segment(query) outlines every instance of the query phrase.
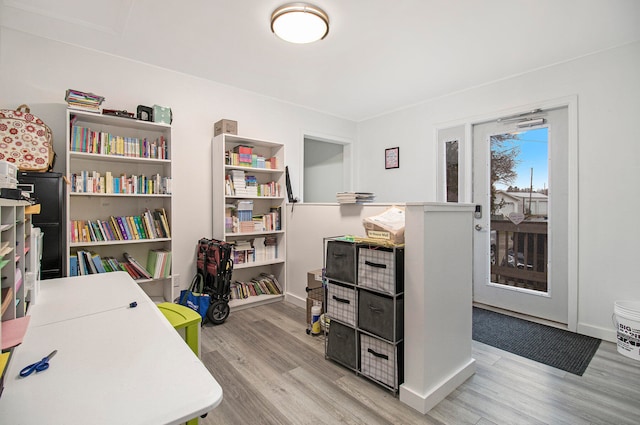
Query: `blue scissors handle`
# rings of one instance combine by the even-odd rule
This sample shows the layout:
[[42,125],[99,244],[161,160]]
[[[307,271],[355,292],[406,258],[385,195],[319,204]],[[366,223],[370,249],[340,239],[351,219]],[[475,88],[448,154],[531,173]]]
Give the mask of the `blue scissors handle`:
[[19,375],[22,377],[26,377],[30,375],[34,372],[40,372],[45,370],[49,368],[49,360],[58,352],[55,350],[47,356],[41,360],[25,367],[21,370]]

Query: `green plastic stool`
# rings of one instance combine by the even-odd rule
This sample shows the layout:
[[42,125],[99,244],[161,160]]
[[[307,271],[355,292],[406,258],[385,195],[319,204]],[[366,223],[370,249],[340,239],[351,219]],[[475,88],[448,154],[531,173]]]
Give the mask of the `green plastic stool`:
[[[201,316],[193,310],[187,307],[177,304],[169,302],[159,303],[157,306],[170,323],[176,330],[185,329],[184,340],[198,358],[200,346],[199,342],[200,338],[200,330]],[[198,425],[198,418],[196,417],[186,422],[186,425]]]
[[199,358],[200,355],[200,346],[199,342],[200,338],[200,332],[201,316],[193,310],[185,306],[169,302],[159,303],[158,307],[170,323],[176,330],[185,328],[185,334],[184,338],[186,343]]

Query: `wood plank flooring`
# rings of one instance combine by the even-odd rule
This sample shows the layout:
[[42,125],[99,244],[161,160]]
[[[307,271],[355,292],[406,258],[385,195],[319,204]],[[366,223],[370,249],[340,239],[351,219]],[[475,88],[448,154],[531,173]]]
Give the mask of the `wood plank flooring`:
[[201,420],[201,424],[221,425],[226,424],[407,424],[482,424],[591,424],[634,425],[640,423],[640,362],[625,357],[617,353],[615,344],[603,342],[584,375],[576,376],[474,341],[472,354],[476,361],[478,372],[427,414],[423,415],[402,403],[392,393],[324,358],[324,341],[322,336],[314,337],[306,334],[306,311],[285,301],[231,313],[225,324],[218,326],[206,325],[201,329],[202,360],[224,389],[223,403]]

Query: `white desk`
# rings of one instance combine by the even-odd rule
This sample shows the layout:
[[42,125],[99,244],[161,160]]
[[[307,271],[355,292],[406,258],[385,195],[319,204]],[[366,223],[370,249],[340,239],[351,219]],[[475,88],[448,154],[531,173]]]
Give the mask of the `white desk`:
[[[31,322],[22,344],[15,349],[5,378],[5,388],[0,400],[0,422],[16,424],[150,424],[179,424],[210,411],[222,401],[222,389],[198,358],[193,353],[151,300],[125,272],[42,281],[40,298],[33,308]],[[55,349],[59,351],[50,361],[50,369],[24,378],[19,377],[19,369],[44,357]],[[131,301],[137,301],[137,308],[128,308]]]

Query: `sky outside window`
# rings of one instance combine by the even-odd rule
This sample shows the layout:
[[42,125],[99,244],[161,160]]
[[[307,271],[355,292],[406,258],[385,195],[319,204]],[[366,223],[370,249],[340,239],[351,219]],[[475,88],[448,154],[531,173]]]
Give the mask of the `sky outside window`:
[[[541,128],[518,133],[518,139],[506,140],[502,146],[506,149],[512,148],[517,146],[521,149],[517,159],[516,172],[518,177],[510,186],[516,186],[520,189],[528,189],[531,184],[531,170],[533,167],[533,192],[549,188],[548,175],[548,128]],[[509,186],[497,182],[496,187],[499,190],[506,190]]]

